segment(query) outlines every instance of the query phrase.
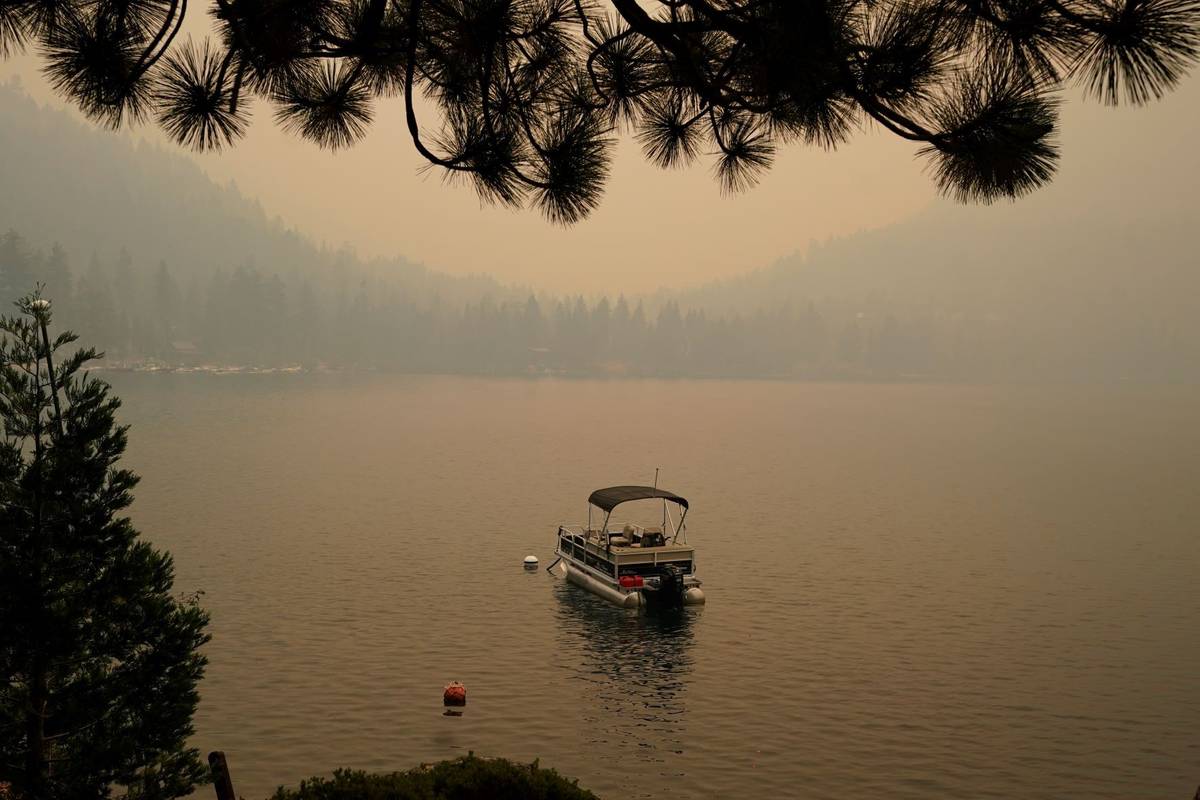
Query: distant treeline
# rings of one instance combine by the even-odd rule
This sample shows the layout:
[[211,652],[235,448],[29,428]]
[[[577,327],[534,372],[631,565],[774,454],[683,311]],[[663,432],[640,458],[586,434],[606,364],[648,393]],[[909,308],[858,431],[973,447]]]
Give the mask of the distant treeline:
[[[59,322],[105,352],[109,364],[181,366],[224,366],[366,368],[410,372],[504,375],[590,375],[916,379],[989,379],[1090,374],[1086,368],[1109,362],[1064,363],[1059,354],[1039,361],[1027,342],[1000,319],[954,315],[865,312],[843,302],[788,304],[753,313],[711,314],[659,295],[649,300],[534,297],[483,298],[451,304],[372,274],[334,284],[245,265],[180,280],[167,263],[137,265],[125,254],[107,262],[93,257],[85,268],[76,270],[60,247],[39,251],[11,232],[0,238],[0,295],[14,299],[38,282],[45,283]],[[1120,377],[1095,368],[1090,376]]]

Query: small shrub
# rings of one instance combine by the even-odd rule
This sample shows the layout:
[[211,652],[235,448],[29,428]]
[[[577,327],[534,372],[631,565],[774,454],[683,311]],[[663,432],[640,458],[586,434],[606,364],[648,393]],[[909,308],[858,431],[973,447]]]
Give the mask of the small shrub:
[[396,773],[380,774],[338,769],[330,778],[315,777],[301,782],[297,789],[278,788],[271,800],[599,800],[596,795],[579,787],[553,770],[539,768],[536,761],[533,765],[518,764],[504,759],[484,759],[470,756]]

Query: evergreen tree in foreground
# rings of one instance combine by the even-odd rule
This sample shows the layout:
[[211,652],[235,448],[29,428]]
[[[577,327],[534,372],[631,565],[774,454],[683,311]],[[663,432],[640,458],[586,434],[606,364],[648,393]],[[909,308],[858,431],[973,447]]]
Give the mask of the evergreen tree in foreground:
[[119,786],[129,798],[170,798],[187,794],[205,774],[197,751],[187,747],[206,660],[198,651],[207,640],[207,614],[193,601],[172,596],[173,559],[140,539],[123,511],[130,505],[137,476],[117,465],[126,445],[127,428],[114,422],[121,401],[109,394],[109,386],[81,370],[99,354],[89,348],[64,357],[59,352],[78,338],[69,331],[49,339],[50,306],[38,291],[17,302],[20,315],[0,318],[0,415],[4,434],[0,447],[0,781],[10,782],[20,796],[35,798],[102,798]]

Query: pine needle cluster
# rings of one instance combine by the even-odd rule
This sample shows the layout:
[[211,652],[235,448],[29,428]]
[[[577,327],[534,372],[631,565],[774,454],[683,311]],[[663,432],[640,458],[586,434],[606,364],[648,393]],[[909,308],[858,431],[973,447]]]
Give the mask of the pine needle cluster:
[[[211,44],[172,46],[188,0],[0,0],[0,55],[36,43],[53,84],[92,117],[114,126],[152,114],[177,142],[202,151],[231,145],[246,131],[248,95],[268,103],[282,127],[331,150],[350,146],[368,132],[375,102],[401,97],[413,146],[431,165],[473,184],[484,201],[511,206],[532,205],[558,224],[576,223],[599,204],[616,135],[630,130],[655,165],[674,168],[708,157],[723,191],[745,191],[769,168],[780,145],[796,142],[831,149],[872,124],[913,142],[945,194],[981,202],[1021,196],[1052,179],[1057,161],[1057,98],[1070,83],[1106,103],[1147,103],[1171,89],[1200,56],[1200,0],[521,0],[210,0],[219,33]],[[418,93],[433,103],[434,113],[413,100]]]

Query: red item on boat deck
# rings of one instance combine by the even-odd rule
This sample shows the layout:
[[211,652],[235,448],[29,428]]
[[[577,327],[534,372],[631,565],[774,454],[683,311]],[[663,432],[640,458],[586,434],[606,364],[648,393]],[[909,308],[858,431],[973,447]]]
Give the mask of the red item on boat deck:
[[624,588],[641,588],[644,584],[644,579],[640,576],[623,576],[619,578],[619,584]]
[[457,681],[453,681],[445,687],[443,697],[445,706],[464,706],[466,703],[466,693],[465,686],[461,683]]

